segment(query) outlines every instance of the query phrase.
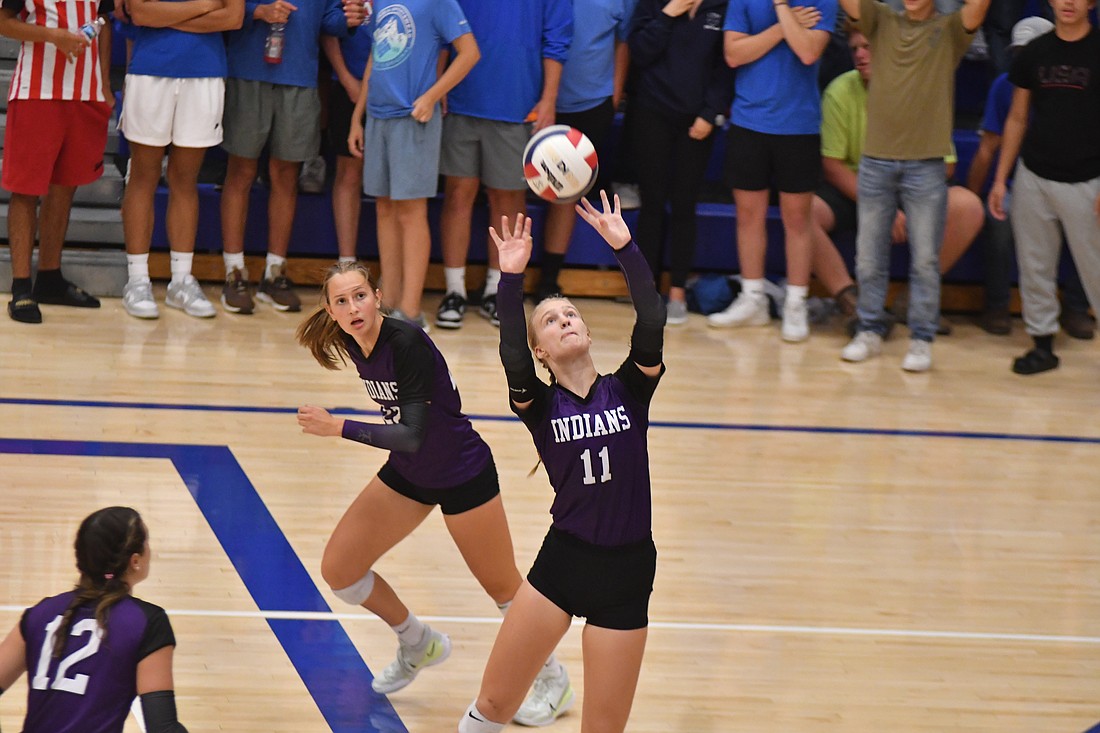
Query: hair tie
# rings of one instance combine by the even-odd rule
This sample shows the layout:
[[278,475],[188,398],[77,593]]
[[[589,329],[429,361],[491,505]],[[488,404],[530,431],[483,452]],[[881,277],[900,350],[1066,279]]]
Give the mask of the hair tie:
[[112,573],[107,573],[103,576],[105,580],[109,581],[113,579],[114,579],[115,575]]

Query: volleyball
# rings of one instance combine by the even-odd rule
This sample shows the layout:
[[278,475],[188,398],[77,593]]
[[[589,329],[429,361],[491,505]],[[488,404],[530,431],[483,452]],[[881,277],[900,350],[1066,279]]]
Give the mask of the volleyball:
[[592,142],[580,131],[566,125],[555,125],[545,128],[531,137],[524,150],[524,174],[527,184],[535,194],[548,201],[566,203],[576,201],[592,187],[598,175],[598,158]]

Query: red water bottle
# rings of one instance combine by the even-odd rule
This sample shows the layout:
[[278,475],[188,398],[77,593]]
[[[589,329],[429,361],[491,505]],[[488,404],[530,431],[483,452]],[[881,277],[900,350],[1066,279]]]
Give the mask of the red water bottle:
[[264,50],[264,59],[267,63],[276,64],[281,63],[285,44],[285,23],[276,23],[271,25],[266,40]]

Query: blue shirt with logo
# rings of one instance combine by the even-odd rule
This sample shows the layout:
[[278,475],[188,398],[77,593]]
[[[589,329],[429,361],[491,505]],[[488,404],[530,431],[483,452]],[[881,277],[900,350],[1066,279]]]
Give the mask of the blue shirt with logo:
[[444,46],[460,36],[472,31],[457,0],[380,0],[374,4],[374,12],[367,29],[373,40],[372,54],[373,66],[368,91],[367,110],[372,117],[381,119],[408,116],[415,101],[436,82],[438,56]]
[[[809,65],[804,65],[784,40],[760,58],[737,68],[734,99],[731,120],[735,125],[766,134],[791,135],[819,135],[821,121],[820,96],[817,82],[819,61]],[[730,0],[723,29],[754,36],[779,22],[772,0]],[[790,6],[815,6],[821,13],[821,18],[812,30],[831,32],[836,24],[837,0],[791,0]]]

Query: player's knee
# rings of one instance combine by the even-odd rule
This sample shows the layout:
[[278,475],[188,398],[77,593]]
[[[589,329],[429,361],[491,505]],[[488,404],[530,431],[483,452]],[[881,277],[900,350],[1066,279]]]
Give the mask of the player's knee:
[[363,577],[349,584],[334,584],[330,581],[330,586],[337,597],[350,605],[362,605],[370,596],[373,591],[376,576],[372,571],[368,571]]

